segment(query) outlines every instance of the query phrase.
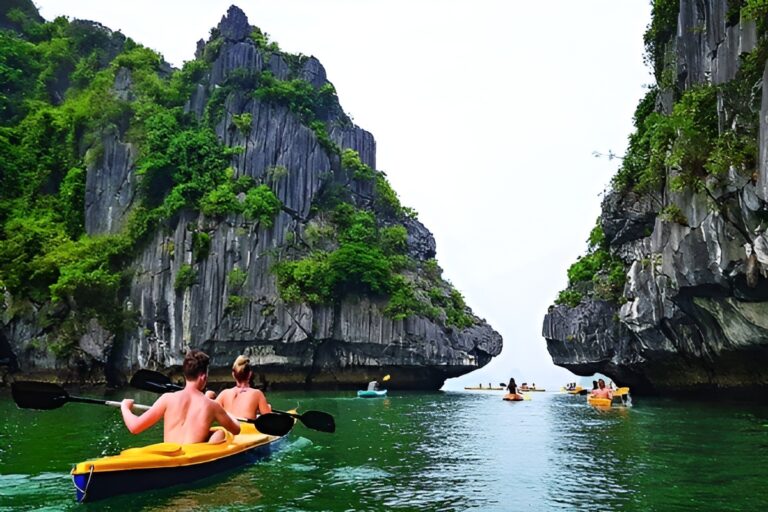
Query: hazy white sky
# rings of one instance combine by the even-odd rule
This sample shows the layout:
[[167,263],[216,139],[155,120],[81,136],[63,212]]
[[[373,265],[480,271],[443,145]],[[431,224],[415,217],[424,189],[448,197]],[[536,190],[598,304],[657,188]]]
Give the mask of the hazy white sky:
[[[567,284],[566,269],[586,248],[586,239],[600,211],[601,195],[618,165],[616,160],[594,159],[592,151],[624,153],[634,109],[652,78],[643,61],[642,35],[650,19],[650,0],[551,0],[547,2],[508,0],[243,0],[236,4],[285,51],[318,57],[336,88],[343,108],[359,126],[371,132],[377,140],[377,168],[385,171],[404,204],[415,209],[437,240],[437,258],[447,278],[462,292],[475,313],[488,321],[504,338],[503,353],[483,369],[445,384],[448,389],[510,379],[555,388],[577,378],[552,364],[541,331],[543,317],[559,291]],[[206,38],[233,0],[34,0],[45,19],[61,15],[97,21],[163,54],[166,60],[178,67],[193,56],[197,39]]]

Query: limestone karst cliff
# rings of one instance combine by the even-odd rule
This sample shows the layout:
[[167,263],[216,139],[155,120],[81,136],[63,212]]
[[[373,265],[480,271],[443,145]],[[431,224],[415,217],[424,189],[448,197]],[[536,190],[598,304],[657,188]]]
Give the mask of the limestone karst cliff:
[[768,208],[768,163],[766,142],[768,105],[766,7],[759,2],[715,0],[654,0],[653,18],[644,38],[657,83],[637,107],[634,132],[611,189],[603,199],[601,216],[590,238],[589,252],[569,269],[569,284],[544,319],[543,334],[554,363],[583,376],[599,371],[640,393],[704,394],[737,392],[743,397],[758,396],[742,392],[761,390],[768,384]]
[[461,294],[440,276],[434,237],[410,209],[402,206],[383,173],[376,170],[376,140],[347,117],[318,59],[285,53],[233,5],[181,71],[172,69],[157,54],[96,23],[60,19],[45,23],[17,9],[4,13],[11,31],[2,33],[11,79],[13,98],[3,95],[0,155],[9,163],[2,178],[7,186],[1,209],[0,276],[4,294],[0,332],[0,374],[46,375],[59,380],[120,383],[138,367],[169,369],[179,364],[188,347],[201,347],[214,357],[212,375],[225,378],[236,354],[249,354],[263,384],[285,387],[351,387],[389,372],[393,388],[438,389],[444,380],[480,368],[501,352],[502,337],[465,305]]

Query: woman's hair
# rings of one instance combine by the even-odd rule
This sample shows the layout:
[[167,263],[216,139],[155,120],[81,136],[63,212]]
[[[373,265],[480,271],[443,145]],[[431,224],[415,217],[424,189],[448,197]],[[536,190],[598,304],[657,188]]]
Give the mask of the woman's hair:
[[238,356],[233,365],[232,369],[235,379],[240,382],[247,380],[249,375],[252,371],[249,358],[243,355]]
[[186,380],[196,380],[200,374],[207,372],[210,359],[208,355],[201,351],[194,348],[186,353],[182,366],[182,371]]

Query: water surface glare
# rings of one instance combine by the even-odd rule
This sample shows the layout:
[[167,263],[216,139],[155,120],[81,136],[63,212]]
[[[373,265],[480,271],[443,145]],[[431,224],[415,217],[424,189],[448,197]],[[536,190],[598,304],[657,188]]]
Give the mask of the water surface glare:
[[[72,403],[51,411],[18,410],[6,390],[0,393],[0,511],[89,509],[162,511],[179,510],[378,511],[385,510],[465,511],[768,510],[768,406],[681,402],[659,399],[635,399],[634,407],[599,410],[587,406],[583,397],[554,393],[535,393],[531,401],[503,402],[501,392],[394,392],[385,399],[357,399],[352,392],[270,393],[269,398],[277,409],[324,410],[336,416],[337,432],[329,435],[297,426],[286,447],[270,459],[233,473],[216,476],[194,485],[113,498],[90,505],[77,505],[68,472],[75,462],[162,440],[159,425],[139,436],[132,436],[124,427],[116,408]],[[117,399],[128,395],[150,404],[156,396],[128,389],[106,394],[92,390],[73,394]]]

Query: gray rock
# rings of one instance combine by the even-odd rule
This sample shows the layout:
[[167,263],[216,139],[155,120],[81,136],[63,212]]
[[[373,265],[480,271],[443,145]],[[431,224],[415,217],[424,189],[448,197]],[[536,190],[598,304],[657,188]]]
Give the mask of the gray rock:
[[[621,305],[585,300],[578,307],[554,306],[544,319],[544,334],[553,362],[584,376],[599,371],[640,393],[689,394],[735,393],[764,392],[768,378],[768,339],[764,317],[768,303],[768,249],[764,222],[768,192],[768,98],[768,67],[763,76],[759,144],[759,166],[756,180],[742,169],[731,168],[723,177],[706,176],[703,187],[673,190],[670,183],[678,171],[669,168],[665,188],[659,196],[609,193],[603,201],[601,223],[612,253],[628,263],[627,277]],[[739,70],[740,56],[756,47],[755,22],[743,19],[736,25],[726,26],[729,5],[725,0],[680,1],[677,36],[670,46],[677,64],[678,87],[684,91],[700,84],[723,84],[734,78]],[[740,122],[721,99],[717,106],[721,130],[731,128]],[[673,107],[673,90],[662,91],[656,109],[668,115]],[[679,207],[680,215],[671,214],[673,205]],[[656,217],[666,206],[668,214]]]
[[600,221],[604,233],[609,244],[618,245],[635,240],[648,237],[653,227],[656,216],[659,210],[659,199],[652,194],[642,195],[632,192],[622,194],[611,191],[605,195],[602,204],[602,213]]
[[244,12],[236,6],[232,5],[229,8],[226,15],[222,17],[218,27],[221,35],[227,40],[236,41],[241,41],[250,36],[252,29]]
[[134,180],[136,160],[138,156],[138,149],[131,143],[125,143],[120,140],[119,135],[114,128],[103,133],[100,147],[88,150],[102,153],[87,170],[86,179],[85,208],[85,228],[89,235],[116,233],[121,229],[127,214],[135,199],[135,185]]
[[299,74],[299,78],[305,80],[311,84],[316,88],[320,88],[328,82],[325,69],[322,65],[319,60],[314,57],[309,57],[303,65]]
[[[214,120],[216,134],[225,145],[244,148],[232,160],[235,176],[249,176],[271,187],[284,206],[269,226],[234,214],[223,218],[207,218],[199,212],[183,211],[148,236],[131,265],[130,286],[123,306],[136,325],[119,338],[91,319],[65,362],[44,349],[55,333],[30,320],[42,313],[4,318],[0,334],[0,350],[7,345],[24,373],[49,374],[67,380],[104,380],[107,373],[118,383],[138,368],[177,369],[189,347],[201,347],[213,356],[212,378],[229,381],[232,362],[237,354],[249,354],[257,368],[257,379],[270,386],[355,388],[384,372],[392,374],[393,388],[438,389],[446,379],[480,368],[501,352],[502,337],[467,308],[473,324],[461,330],[443,321],[416,316],[396,320],[386,315],[387,298],[350,295],[330,305],[285,303],[280,297],[273,268],[281,258],[294,257],[295,239],[317,215],[312,208],[324,185],[332,183],[347,187],[357,204],[371,204],[374,183],[351,180],[341,168],[338,155],[322,145],[307,123],[284,105],[254,99],[248,90],[229,91],[221,118]],[[138,147],[124,141],[118,129],[107,129],[102,135],[103,152],[93,154],[86,178],[86,229],[92,235],[119,232],[132,208],[137,204],[135,176]],[[194,90],[184,109],[201,118],[214,91],[235,72],[244,76],[268,69],[279,79],[292,78],[290,65],[276,52],[268,60],[249,38],[250,26],[241,10],[232,6],[218,28],[224,40],[208,74]],[[338,106],[325,113],[323,121],[334,144],[357,151],[363,162],[375,169],[376,145],[372,134],[354,125]],[[416,219],[405,219],[409,256],[420,261],[435,257],[435,239],[426,227]],[[295,73],[318,88],[328,83],[321,63],[309,57]],[[133,97],[130,72],[120,70],[113,92],[128,102]],[[202,232],[211,237],[208,255],[201,256],[193,251],[193,238]],[[175,283],[182,268],[192,267],[196,277],[192,285],[179,290]],[[232,118],[247,112],[252,116],[251,126],[237,128]],[[245,283],[234,285],[230,278],[234,269],[246,273]],[[380,225],[396,224],[401,219],[381,217]],[[73,304],[56,313],[60,319],[70,315]]]

